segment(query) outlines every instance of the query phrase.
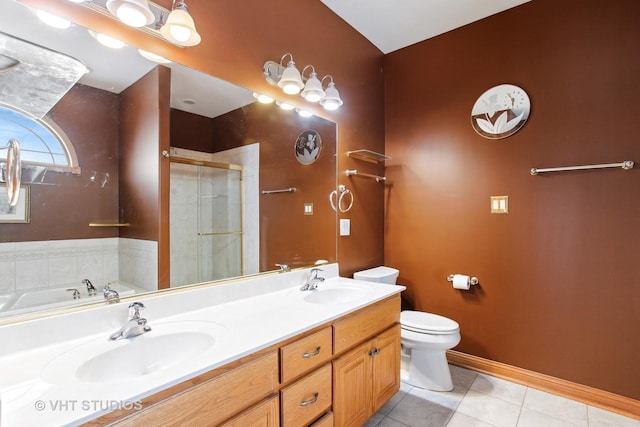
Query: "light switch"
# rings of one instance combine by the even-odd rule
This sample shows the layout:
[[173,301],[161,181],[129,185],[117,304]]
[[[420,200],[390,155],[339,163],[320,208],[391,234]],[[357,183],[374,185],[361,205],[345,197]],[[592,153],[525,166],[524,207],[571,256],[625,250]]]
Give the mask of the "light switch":
[[490,196],[491,204],[491,213],[505,214],[509,212],[508,209],[508,196]]
[[313,215],[313,203],[305,203],[304,206],[304,215]]
[[349,236],[350,234],[350,219],[340,219],[340,236]]

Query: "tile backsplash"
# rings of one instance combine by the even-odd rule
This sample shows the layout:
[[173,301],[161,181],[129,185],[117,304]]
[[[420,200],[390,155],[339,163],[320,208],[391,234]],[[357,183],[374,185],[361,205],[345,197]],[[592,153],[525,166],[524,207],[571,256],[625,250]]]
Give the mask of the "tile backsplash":
[[0,293],[10,293],[45,287],[59,287],[80,283],[83,279],[88,278],[97,285],[112,281],[119,280],[147,290],[154,290],[157,286],[157,242],[122,238],[63,240],[5,243],[0,243]]

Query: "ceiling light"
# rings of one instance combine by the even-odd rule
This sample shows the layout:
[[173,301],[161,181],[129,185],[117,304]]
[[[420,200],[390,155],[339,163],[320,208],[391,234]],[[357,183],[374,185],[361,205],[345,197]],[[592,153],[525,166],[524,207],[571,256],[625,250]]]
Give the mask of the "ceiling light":
[[187,9],[186,3],[182,0],[174,0],[172,11],[168,15],[167,20],[160,30],[161,34],[168,40],[173,43],[182,46],[193,46],[201,43],[201,36],[196,32],[195,24]]
[[301,96],[310,102],[317,102],[321,100],[325,95],[321,82],[318,78],[314,68],[312,65],[307,65],[303,70],[302,75],[304,75],[304,71],[308,68],[312,69],[311,73],[306,81],[304,88],[301,93]]
[[36,14],[41,21],[50,26],[55,28],[62,29],[66,29],[71,26],[71,22],[65,19],[51,13],[40,10],[36,10]]
[[253,95],[258,101],[258,102],[266,104],[272,103],[274,102],[274,98],[271,97],[263,94],[259,94],[255,92],[254,91]]
[[141,27],[152,24],[154,22],[155,18],[149,7],[147,0],[107,0],[106,7],[109,11],[121,21],[126,24],[133,27]]
[[323,77],[322,82],[327,77],[331,79],[325,91],[325,96],[318,102],[327,110],[335,110],[339,108],[343,103],[335,86],[332,76],[328,75],[328,76]]
[[161,56],[151,52],[146,51],[142,49],[138,49],[139,54],[145,58],[151,61],[163,64],[170,63],[173,62]]
[[99,42],[105,46],[114,49],[119,49],[125,46],[126,44],[119,40],[101,33],[97,33],[93,31],[88,30],[91,35]]

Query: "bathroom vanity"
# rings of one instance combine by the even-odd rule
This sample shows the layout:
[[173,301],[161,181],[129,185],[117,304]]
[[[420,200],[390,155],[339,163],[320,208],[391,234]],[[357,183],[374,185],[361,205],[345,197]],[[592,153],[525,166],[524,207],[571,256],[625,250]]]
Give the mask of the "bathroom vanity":
[[[400,343],[399,316],[401,287],[339,278],[337,264],[323,266],[325,281],[314,291],[299,291],[309,269],[152,296],[141,301],[147,308],[143,313],[152,329],[148,333],[129,339],[110,341],[106,337],[122,325],[130,301],[50,318],[0,327],[0,337],[4,343],[28,331],[38,334],[38,323],[46,320],[48,332],[55,327],[47,345],[16,344],[0,358],[0,371],[12,373],[0,380],[2,426],[39,424],[56,425],[175,425],[181,423],[235,426],[266,426],[289,425],[339,426],[362,425],[399,389]],[[68,327],[70,321],[77,325],[77,330]]]

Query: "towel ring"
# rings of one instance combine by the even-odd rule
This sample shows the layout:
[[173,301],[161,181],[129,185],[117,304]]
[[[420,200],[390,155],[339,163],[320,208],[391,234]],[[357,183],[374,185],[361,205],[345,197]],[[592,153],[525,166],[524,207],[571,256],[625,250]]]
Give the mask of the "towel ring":
[[[354,202],[354,197],[352,192],[347,189],[345,185],[339,185],[338,190],[333,190],[330,194],[329,198],[331,206],[334,211],[340,210],[340,212],[345,213],[349,211],[352,207]],[[347,208],[343,209],[342,207],[343,203],[343,198],[348,195],[350,196],[350,202]],[[337,209],[333,199],[334,194],[337,199]],[[338,191],[340,191],[340,196],[337,195]]]

